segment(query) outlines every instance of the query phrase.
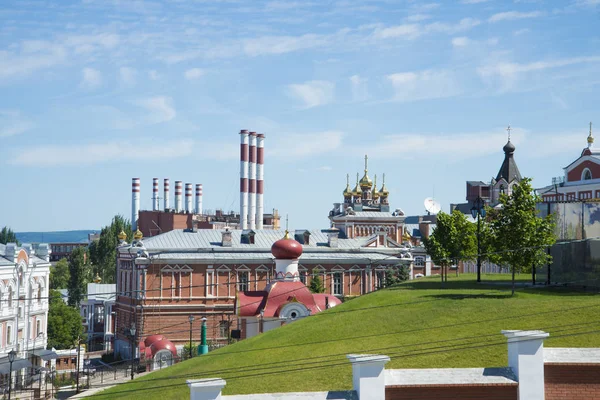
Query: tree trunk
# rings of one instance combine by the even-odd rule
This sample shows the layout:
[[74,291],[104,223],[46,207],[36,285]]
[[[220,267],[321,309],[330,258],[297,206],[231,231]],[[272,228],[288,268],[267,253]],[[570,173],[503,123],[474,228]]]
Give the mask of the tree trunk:
[[515,292],[515,267],[513,266],[511,266],[512,270],[512,292],[511,296],[514,296]]

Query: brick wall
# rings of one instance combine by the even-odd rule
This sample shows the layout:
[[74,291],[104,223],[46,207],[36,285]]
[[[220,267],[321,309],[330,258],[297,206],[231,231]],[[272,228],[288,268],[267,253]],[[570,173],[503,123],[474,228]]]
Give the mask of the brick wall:
[[596,364],[545,364],[544,372],[545,374],[545,396],[546,400],[587,400],[600,399],[600,365]]
[[472,400],[517,400],[517,384],[512,385],[427,385],[394,387],[386,387],[386,400],[453,400],[457,399]]

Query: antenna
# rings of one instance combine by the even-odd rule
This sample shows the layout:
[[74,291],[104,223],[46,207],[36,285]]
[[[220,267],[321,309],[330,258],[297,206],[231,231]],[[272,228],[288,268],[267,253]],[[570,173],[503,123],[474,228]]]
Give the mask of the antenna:
[[434,215],[438,214],[441,210],[441,206],[439,202],[430,197],[429,197],[424,200],[424,205],[426,210],[428,214],[429,215],[433,214]]

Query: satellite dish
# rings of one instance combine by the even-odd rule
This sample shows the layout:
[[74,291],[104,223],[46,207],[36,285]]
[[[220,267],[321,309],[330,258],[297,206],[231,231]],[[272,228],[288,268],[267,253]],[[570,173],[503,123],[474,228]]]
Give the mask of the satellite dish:
[[429,197],[424,200],[424,204],[426,211],[430,214],[434,214],[434,215],[438,214],[441,210],[441,206],[439,202],[430,197]]

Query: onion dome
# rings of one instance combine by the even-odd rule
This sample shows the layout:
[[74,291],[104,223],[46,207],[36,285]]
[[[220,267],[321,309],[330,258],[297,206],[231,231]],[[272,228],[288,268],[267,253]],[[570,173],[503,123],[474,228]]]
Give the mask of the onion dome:
[[99,284],[102,280],[98,273],[97,273],[95,278],[94,279],[94,283]]
[[385,174],[383,174],[383,183],[381,188],[379,192],[379,195],[383,197],[385,197],[389,196],[389,192],[386,186],[385,185]]
[[272,254],[276,259],[287,260],[292,260],[297,259],[301,256],[303,249],[301,244],[295,240],[290,238],[288,231],[286,230],[285,237],[277,241],[272,245],[271,250]]
[[589,134],[587,138],[588,148],[589,146],[590,148],[594,141],[594,137],[592,135],[592,122],[590,122]]
[[510,141],[510,139],[504,147],[503,146],[503,151],[507,154],[514,153],[515,149],[516,149],[514,145]]
[[125,230],[121,230],[121,231],[118,235],[118,239],[121,241],[125,241],[127,238],[127,236],[125,232],[123,231]]
[[141,240],[143,238],[143,234],[139,229],[139,227],[134,234],[134,239],[137,240]]
[[361,196],[362,194],[362,190],[359,183],[359,174],[357,173],[356,185],[354,189],[353,190],[353,195],[356,196]]
[[349,185],[349,174],[347,174],[347,184],[345,189],[343,193],[343,196],[346,198],[351,197],[353,194],[351,189]]
[[376,199],[379,198],[380,195],[377,189],[377,177],[375,174],[374,178],[374,182],[372,192],[372,199]]
[[372,181],[371,180],[368,176],[368,157],[369,156],[365,155],[365,164],[364,175],[360,181],[360,183],[359,181],[361,187],[364,191],[369,190],[370,190],[373,185]]

